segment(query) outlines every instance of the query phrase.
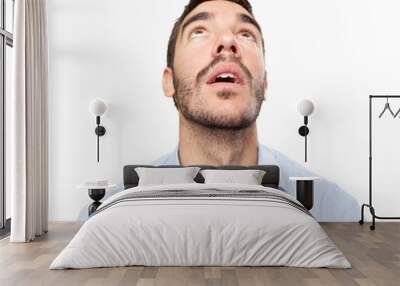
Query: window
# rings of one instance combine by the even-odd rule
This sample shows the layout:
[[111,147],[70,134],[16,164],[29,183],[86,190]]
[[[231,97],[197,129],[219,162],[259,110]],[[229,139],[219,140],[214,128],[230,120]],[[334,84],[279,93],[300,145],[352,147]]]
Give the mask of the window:
[[0,69],[0,237],[5,231],[9,231],[10,215],[10,195],[6,193],[5,182],[5,106],[6,102],[5,101],[6,97],[11,91],[11,76],[12,58],[13,36],[14,8],[14,0],[0,0],[0,64],[1,62]]

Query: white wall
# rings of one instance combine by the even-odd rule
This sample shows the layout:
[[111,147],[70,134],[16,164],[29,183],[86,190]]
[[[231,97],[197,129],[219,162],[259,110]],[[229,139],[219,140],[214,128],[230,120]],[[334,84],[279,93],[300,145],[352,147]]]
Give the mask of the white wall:
[[[50,94],[49,108],[50,116],[50,220],[75,220],[89,201],[86,191],[75,189],[76,185],[90,178],[103,177],[122,184],[122,168],[124,164],[149,163],[175,148],[178,136],[178,116],[172,101],[163,96],[160,82],[165,60],[167,42],[174,20],[181,12],[187,0],[164,1],[94,0],[49,0]],[[296,110],[297,101],[307,97],[315,102],[316,110],[310,118],[309,161],[307,167],[339,185],[362,203],[368,200],[368,94],[400,94],[400,39],[398,35],[400,2],[396,1],[355,0],[351,1],[288,0],[278,1],[253,0],[255,15],[263,28],[267,49],[267,67],[270,83],[268,96],[258,120],[260,142],[281,151],[298,162],[303,161],[303,139],[296,133],[303,120]],[[399,215],[400,192],[398,188],[400,179],[396,179],[400,156],[398,145],[400,137],[400,120],[382,119],[375,124],[377,130],[374,152],[377,164],[374,168],[374,199],[379,215]],[[95,119],[88,112],[88,103],[95,97],[103,98],[110,108],[102,119],[108,133],[101,140],[101,164],[96,163]],[[376,103],[375,114],[379,114],[384,105],[383,101]],[[399,101],[392,103],[396,110],[400,107]]]

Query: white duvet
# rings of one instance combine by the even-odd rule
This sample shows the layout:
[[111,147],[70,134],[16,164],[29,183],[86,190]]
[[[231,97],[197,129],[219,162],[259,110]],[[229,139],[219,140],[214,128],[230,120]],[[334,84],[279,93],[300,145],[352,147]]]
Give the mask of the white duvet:
[[350,268],[350,264],[313,217],[293,206],[277,201],[258,198],[212,197],[190,197],[156,198],[115,201],[136,192],[179,190],[187,190],[205,192],[209,189],[220,191],[262,190],[287,198],[294,202],[298,203],[293,197],[281,191],[263,186],[231,184],[194,184],[185,184],[144,186],[128,189],[109,198],[100,206],[98,213],[88,219],[71,241],[50,265],[50,269],[108,267],[135,265],[156,266],[280,266]]

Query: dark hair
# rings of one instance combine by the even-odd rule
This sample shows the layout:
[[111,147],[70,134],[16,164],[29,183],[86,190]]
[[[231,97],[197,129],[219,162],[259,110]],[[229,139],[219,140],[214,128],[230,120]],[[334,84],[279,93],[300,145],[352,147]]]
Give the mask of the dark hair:
[[[167,66],[172,69],[175,55],[175,49],[178,36],[183,21],[189,13],[193,10],[199,5],[207,1],[214,1],[212,0],[191,0],[185,7],[183,12],[180,17],[176,20],[170,36],[168,44],[167,57]],[[254,17],[251,5],[248,0],[224,0],[226,1],[235,3],[241,6],[245,9]],[[264,50],[264,40],[262,40],[263,48]]]

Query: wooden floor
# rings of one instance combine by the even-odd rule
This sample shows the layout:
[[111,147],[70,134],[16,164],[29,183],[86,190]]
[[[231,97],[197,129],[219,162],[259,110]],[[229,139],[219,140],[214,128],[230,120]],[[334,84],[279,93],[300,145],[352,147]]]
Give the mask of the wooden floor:
[[356,223],[322,223],[323,227],[349,260],[354,268],[348,270],[336,269],[314,269],[279,267],[132,267],[77,270],[48,270],[49,264],[73,236],[80,227],[79,223],[51,223],[49,233],[36,241],[28,244],[10,244],[8,238],[0,241],[0,286],[35,285],[51,285],[55,286],[64,285],[72,286],[79,285],[165,285],[169,286],[190,285],[225,285],[229,286],[240,285],[344,285],[348,286],[355,285],[400,285],[400,222],[379,222],[375,231],[370,231],[367,225],[360,226]]

